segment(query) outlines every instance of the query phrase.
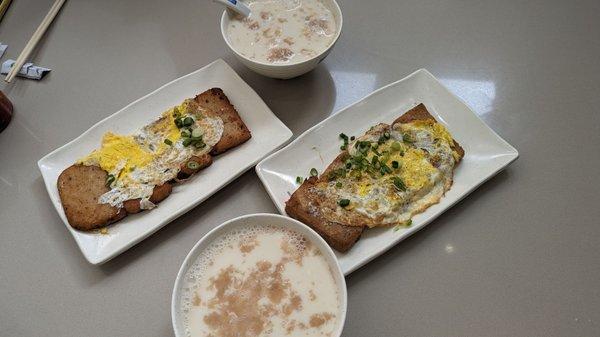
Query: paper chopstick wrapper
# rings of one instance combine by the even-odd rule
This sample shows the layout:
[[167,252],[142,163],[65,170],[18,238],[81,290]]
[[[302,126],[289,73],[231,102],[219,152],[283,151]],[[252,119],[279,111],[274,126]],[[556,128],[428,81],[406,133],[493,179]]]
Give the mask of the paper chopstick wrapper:
[[[51,71],[51,69],[33,65],[33,63],[25,63],[20,70],[17,75],[21,77],[38,80],[42,79],[45,75]],[[2,63],[0,74],[8,74],[10,70],[13,66],[15,62],[15,60],[10,59]]]
[[8,46],[4,44],[3,45],[0,41],[0,58],[2,57]]

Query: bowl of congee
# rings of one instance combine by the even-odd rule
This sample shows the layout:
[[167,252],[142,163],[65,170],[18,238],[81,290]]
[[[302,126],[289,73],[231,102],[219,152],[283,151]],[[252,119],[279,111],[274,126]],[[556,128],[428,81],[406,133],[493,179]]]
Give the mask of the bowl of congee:
[[240,61],[252,70],[262,75],[274,78],[286,79],[296,77],[312,70],[328,55],[340,35],[342,26],[342,15],[339,7],[335,0],[247,0],[243,2],[251,9],[251,14],[247,17],[243,17],[228,10],[224,11],[221,20],[221,32],[226,43]]

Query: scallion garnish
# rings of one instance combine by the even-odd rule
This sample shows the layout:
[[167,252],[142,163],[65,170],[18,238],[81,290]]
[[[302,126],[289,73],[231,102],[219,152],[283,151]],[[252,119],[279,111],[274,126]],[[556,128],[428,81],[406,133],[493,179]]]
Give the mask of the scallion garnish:
[[200,128],[196,128],[192,130],[191,135],[192,137],[197,138],[201,137],[203,134],[203,130]]
[[188,169],[194,170],[198,170],[200,168],[200,164],[198,162],[190,160],[191,161],[188,161],[186,165]]
[[348,199],[341,199],[338,201],[338,205],[342,207],[346,207],[350,204],[350,200]]
[[106,179],[106,186],[109,187],[110,187],[112,183],[116,180],[115,176],[111,174],[109,174]]
[[185,138],[189,138],[191,136],[191,132],[190,130],[186,128],[187,129],[183,129],[180,134],[181,134],[181,137]]
[[185,117],[183,120],[183,125],[186,126],[190,126],[194,123],[194,119],[191,117]]
[[170,139],[166,138],[168,139],[164,139],[164,143],[170,146],[172,146],[173,143]]
[[311,168],[310,172],[310,176],[313,177],[319,176],[318,175],[318,170],[317,172],[316,168]]
[[296,178],[296,182],[297,184],[301,184],[304,180],[304,178],[300,176],[297,176]]
[[384,175],[392,172],[392,170],[384,163],[382,163],[381,166],[380,171],[381,175]]
[[400,177],[395,176],[395,177],[392,178],[395,188],[401,191],[406,191],[406,187],[404,183]]
[[397,169],[399,168],[399,162],[397,161],[393,161],[391,162],[392,168]]

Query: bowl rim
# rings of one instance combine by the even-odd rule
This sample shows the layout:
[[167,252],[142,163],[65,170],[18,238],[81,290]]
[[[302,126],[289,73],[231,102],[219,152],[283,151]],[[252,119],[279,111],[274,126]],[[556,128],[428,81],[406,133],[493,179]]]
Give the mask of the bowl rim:
[[314,242],[318,242],[323,253],[329,255],[328,262],[333,260],[333,264],[329,263],[335,278],[340,280],[338,288],[340,296],[340,315],[339,323],[337,328],[332,336],[337,337],[341,336],[345,323],[347,312],[347,287],[344,276],[336,256],[332,249],[321,236],[308,226],[297,220],[282,215],[269,213],[254,213],[236,217],[222,223],[211,230],[199,239],[190,250],[184,259],[180,267],[175,280],[172,292],[171,301],[171,315],[173,331],[176,337],[183,337],[182,332],[178,330],[177,323],[181,318],[178,312],[178,300],[181,294],[181,283],[187,271],[199,253],[199,250],[202,245],[217,238],[216,235],[227,227],[249,218],[275,218],[286,222],[293,227],[301,228],[309,234],[309,239]]
[[333,40],[330,43],[322,52],[306,60],[294,63],[286,63],[282,64],[257,61],[247,57],[238,52],[231,44],[226,34],[225,20],[229,16],[229,12],[226,8],[222,13],[220,23],[221,34],[223,39],[231,51],[238,57],[246,61],[257,65],[271,67],[282,68],[301,65],[309,63],[319,59],[332,48],[340,37],[343,26],[343,17],[341,9],[336,0],[327,0],[332,2],[334,10],[339,18],[339,24],[336,28],[336,33]]

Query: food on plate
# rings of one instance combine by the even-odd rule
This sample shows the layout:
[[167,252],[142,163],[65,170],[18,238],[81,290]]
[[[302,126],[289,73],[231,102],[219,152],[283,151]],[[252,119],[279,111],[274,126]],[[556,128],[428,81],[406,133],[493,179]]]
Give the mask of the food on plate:
[[246,18],[237,17],[231,20],[226,31],[230,41],[235,50],[245,57],[259,62],[272,63],[296,63],[310,59],[326,50],[332,43],[336,34],[336,23],[331,10],[319,0],[256,0],[248,3],[252,13]]
[[212,164],[212,156],[222,153],[252,138],[250,132],[221,89],[213,88],[166,111],[156,120],[129,135],[121,135],[109,132],[104,135],[100,147],[62,172],[58,179],[57,184],[62,205],[70,225],[74,228],[82,230],[90,230],[108,225],[130,214],[153,208],[171,194],[173,183],[188,177]]
[[306,223],[316,231],[335,249],[342,252],[349,250],[360,237],[364,229],[380,226],[409,226],[413,215],[422,212],[439,200],[452,185],[454,169],[464,156],[464,151],[444,126],[436,121],[423,104],[419,104],[394,121],[391,125],[381,123],[374,126],[363,135],[357,138],[340,135],[343,141],[341,152],[319,177],[316,170],[311,170],[311,177],[303,181],[286,204],[286,211],[290,216]]
[[217,238],[199,255],[185,274],[180,306],[186,335],[191,337],[202,336],[224,337],[231,336],[247,337],[270,336],[329,336],[336,331],[340,323],[340,296],[334,276],[326,258],[319,248],[302,234],[293,230],[272,226],[244,225]]

